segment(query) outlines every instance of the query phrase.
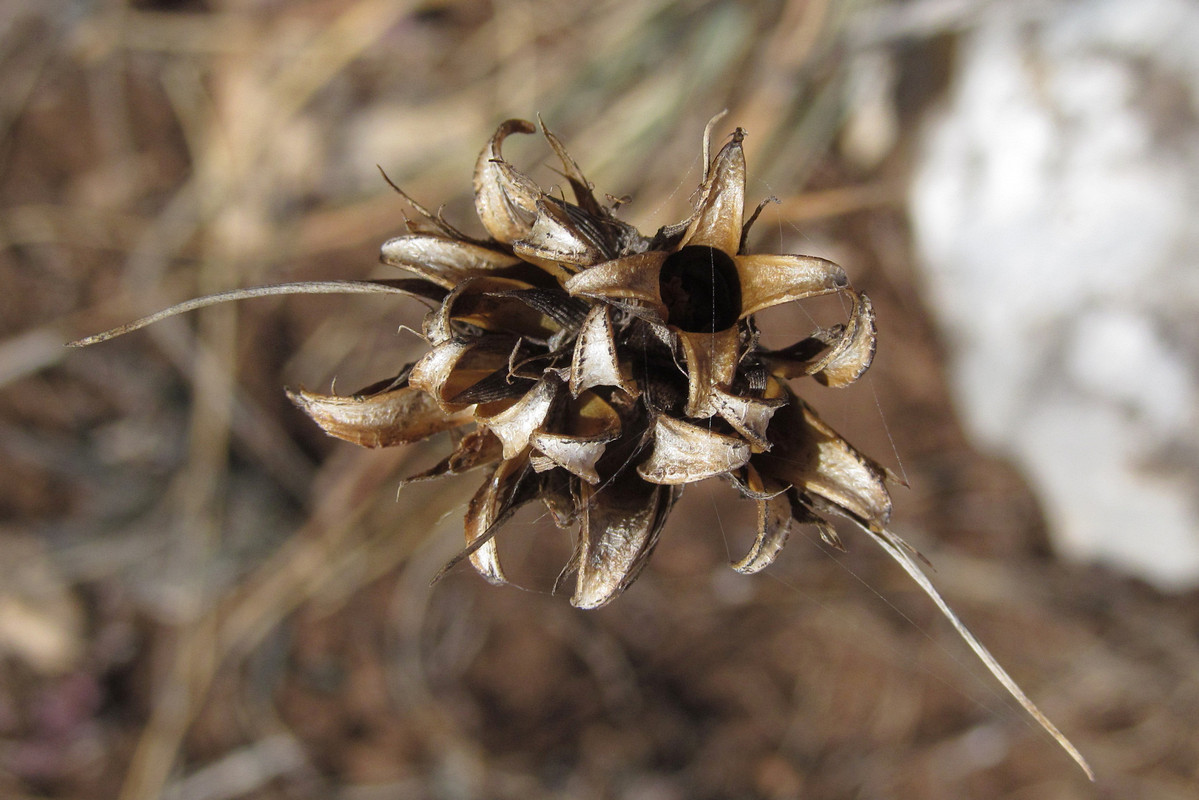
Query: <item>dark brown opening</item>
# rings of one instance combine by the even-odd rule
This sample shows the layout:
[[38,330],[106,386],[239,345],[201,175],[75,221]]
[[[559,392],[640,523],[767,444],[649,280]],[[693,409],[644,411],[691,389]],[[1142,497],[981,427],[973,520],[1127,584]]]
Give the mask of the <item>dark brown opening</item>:
[[738,275],[732,258],[720,250],[705,246],[687,246],[669,256],[662,267],[659,280],[661,297],[668,310],[668,322],[684,331],[712,333],[724,330],[735,324],[741,312],[741,294]]

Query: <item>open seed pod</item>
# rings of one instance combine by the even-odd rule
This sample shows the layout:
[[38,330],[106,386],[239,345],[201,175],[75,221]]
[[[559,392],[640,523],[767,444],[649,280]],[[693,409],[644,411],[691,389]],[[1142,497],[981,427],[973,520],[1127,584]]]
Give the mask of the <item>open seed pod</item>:
[[[883,471],[824,425],[784,381],[808,374],[829,385],[849,384],[865,370],[873,356],[874,326],[869,300],[852,290],[842,269],[823,259],[800,255],[758,255],[745,252],[745,163],[739,129],[708,165],[690,218],[645,237],[598,201],[578,166],[552,134],[543,130],[573,191],[573,203],[543,191],[502,157],[505,137],[536,131],[532,123],[513,119],[501,125],[478,158],[474,180],[476,208],[489,240],[472,240],[421,209],[409,232],[383,244],[382,259],[448,292],[423,323],[430,351],[379,393],[334,398],[293,391],[292,398],[330,434],[368,446],[387,446],[459,426],[474,426],[451,457],[425,476],[486,466],[489,475],[468,509],[466,528],[470,561],[493,583],[505,580],[494,538],[498,526],[522,503],[550,496],[556,522],[576,531],[574,604],[589,608],[605,605],[628,586],[645,563],[684,485],[750,470],[754,480],[737,482],[745,495],[766,509],[775,529],[797,522],[830,528],[820,515],[831,510],[881,530],[891,506]],[[752,315],[764,309],[837,291],[852,299],[852,318],[833,335],[815,333],[800,350],[763,351],[756,345]],[[761,570],[777,552],[777,530],[737,567]],[[777,496],[765,497],[761,485],[778,486]]]

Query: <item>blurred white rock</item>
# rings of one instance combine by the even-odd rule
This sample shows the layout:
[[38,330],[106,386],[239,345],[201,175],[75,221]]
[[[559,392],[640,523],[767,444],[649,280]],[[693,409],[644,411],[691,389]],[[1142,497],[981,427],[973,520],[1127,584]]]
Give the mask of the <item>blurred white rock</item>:
[[1185,0],[1090,0],[1039,4],[1033,14],[1018,15],[1027,4],[990,3],[961,38],[954,82],[946,105],[924,131],[910,197],[913,226],[929,299],[950,347],[951,378],[962,417],[978,442],[1012,457],[1026,472],[1045,507],[1057,547],[1070,558],[1103,561],[1175,590],[1199,584],[1199,124],[1199,4]]

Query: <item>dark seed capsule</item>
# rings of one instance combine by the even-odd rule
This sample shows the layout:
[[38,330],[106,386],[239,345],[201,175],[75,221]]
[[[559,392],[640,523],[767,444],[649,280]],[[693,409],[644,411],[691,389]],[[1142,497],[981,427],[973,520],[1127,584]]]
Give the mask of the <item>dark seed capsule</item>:
[[662,267],[659,280],[661,297],[668,310],[668,322],[683,331],[712,333],[724,330],[735,324],[741,312],[741,293],[737,272],[732,258],[720,250],[705,246],[687,246],[669,256]]

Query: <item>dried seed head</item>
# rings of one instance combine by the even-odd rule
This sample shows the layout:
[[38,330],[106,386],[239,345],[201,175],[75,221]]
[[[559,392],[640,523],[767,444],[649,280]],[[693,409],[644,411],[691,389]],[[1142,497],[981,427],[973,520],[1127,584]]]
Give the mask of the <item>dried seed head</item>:
[[[755,571],[771,563],[793,521],[831,530],[821,515],[833,511],[881,531],[891,511],[885,472],[829,429],[790,389],[786,380],[810,374],[828,385],[847,385],[864,372],[873,354],[874,326],[869,302],[850,287],[843,271],[829,261],[802,255],[753,255],[743,252],[745,163],[739,129],[708,164],[693,215],[648,237],[619,220],[596,199],[583,173],[553,134],[543,130],[574,193],[574,203],[543,191],[502,157],[505,138],[537,129],[530,122],[510,120],[499,127],[475,163],[475,207],[490,239],[470,240],[422,210],[412,232],[384,243],[381,258],[448,292],[423,324],[430,351],[393,381],[385,400],[376,395],[331,399],[295,392],[294,400],[331,434],[370,445],[410,441],[416,432],[471,425],[499,441],[484,459],[475,448],[469,465],[490,468],[489,477],[468,510],[466,528],[471,561],[490,581],[503,581],[494,535],[498,526],[518,504],[548,497],[557,523],[577,530],[574,604],[593,608],[610,601],[628,586],[644,564],[683,485],[727,475],[759,509],[762,539],[737,567]],[[847,324],[831,334],[818,331],[798,346],[770,352],[758,347],[751,316],[762,309],[832,292],[848,294],[855,310]],[[417,420],[386,413],[404,391],[426,397]],[[427,419],[433,405],[441,417]]]
[[[856,381],[873,361],[876,331],[872,306],[833,263],[806,255],[748,255],[743,244],[757,213],[744,222],[745,162],[739,128],[706,167],[693,214],[647,238],[598,201],[583,173],[553,134],[541,127],[574,194],[574,203],[545,192],[502,157],[506,137],[537,130],[531,122],[510,119],[499,127],[477,159],[474,178],[475,207],[489,239],[471,239],[409,199],[419,218],[382,247],[381,260],[418,276],[398,281],[317,282],[242,290],[192,301],[73,344],[93,344],[180,312],[222,301],[271,294],[324,292],[399,293],[417,297],[433,305],[422,326],[430,352],[375,388],[344,397],[289,391],[290,398],[329,434],[371,448],[417,441],[447,429],[463,429],[454,450],[441,463],[409,481],[486,468],[487,476],[469,504],[465,522],[467,548],[447,568],[465,558],[492,584],[506,582],[494,535],[521,504],[541,500],[559,527],[576,530],[573,604],[584,609],[602,607],[628,588],[643,568],[684,485],[725,475],[758,510],[756,541],[732,568],[748,574],[770,566],[795,525],[811,525],[831,547],[843,547],[827,516],[842,515],[857,523],[918,582],[997,678],[1091,776],[1081,755],[1040,712],[947,606],[915,561],[915,551],[886,529],[891,510],[887,471],[846,442],[797,395],[788,381],[808,376],[836,388]],[[853,304],[848,322],[773,351],[760,348],[752,317],[760,310],[828,293],[845,294]]]
[[[427,402],[404,420],[377,411],[377,397],[359,397],[361,413],[292,395],[331,434],[368,444],[407,441],[414,433],[473,423],[476,433],[501,444],[484,450],[473,444],[463,463],[492,470],[468,508],[465,527],[470,561],[489,582],[505,581],[494,537],[497,528],[518,505],[541,498],[559,526],[576,529],[574,606],[593,609],[611,601],[633,582],[644,566],[684,485],[723,474],[758,508],[758,531],[750,551],[731,565],[740,572],[755,573],[773,562],[794,525],[810,525],[833,547],[843,546],[826,515],[841,514],[862,526],[925,590],[994,674],[1089,774],[1084,758],[1037,709],[948,607],[913,559],[914,551],[886,528],[891,511],[886,470],[851,446],[794,393],[788,380],[808,376],[831,388],[850,385],[864,373],[874,357],[876,329],[870,300],[852,288],[840,266],[804,255],[752,255],[743,251],[749,224],[744,223],[745,165],[740,128],[706,168],[694,213],[648,238],[618,219],[592,195],[591,186],[555,136],[541,126],[575,195],[574,204],[545,193],[501,157],[505,137],[536,130],[528,121],[512,120],[501,125],[476,162],[475,206],[491,240],[471,243],[447,228],[399,237],[384,244],[383,259],[451,291],[424,326],[433,350],[412,368],[406,386],[433,399],[443,416],[431,421]],[[751,319],[760,310],[829,293],[842,293],[853,303],[847,323],[777,350],[761,349]]]

